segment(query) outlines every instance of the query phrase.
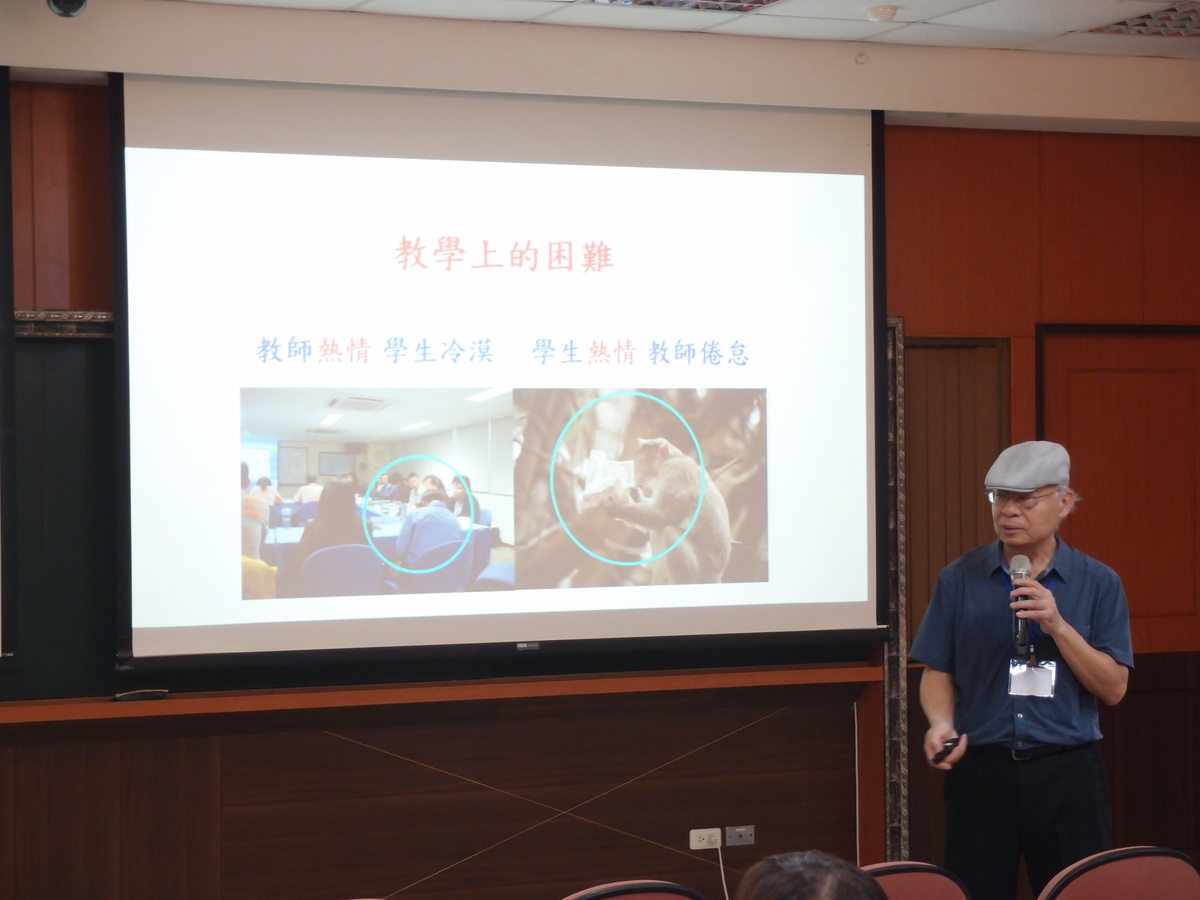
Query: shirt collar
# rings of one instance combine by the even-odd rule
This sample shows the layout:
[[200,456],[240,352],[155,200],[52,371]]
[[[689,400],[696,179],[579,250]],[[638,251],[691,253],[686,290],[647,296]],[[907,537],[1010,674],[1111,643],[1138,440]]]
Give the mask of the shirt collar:
[[[1063,541],[1060,536],[1056,535],[1056,551],[1054,556],[1044,572],[1039,574],[1039,580],[1043,580],[1053,574],[1064,581],[1068,580],[1068,573],[1074,562],[1074,557],[1077,552]],[[988,574],[993,575],[1000,570],[1009,575],[1009,568],[1004,556],[1002,543],[998,540],[990,545],[988,557]]]

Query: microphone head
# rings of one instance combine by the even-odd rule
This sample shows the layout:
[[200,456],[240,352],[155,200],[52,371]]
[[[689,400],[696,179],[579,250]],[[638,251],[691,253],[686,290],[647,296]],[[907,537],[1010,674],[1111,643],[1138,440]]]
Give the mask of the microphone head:
[[1028,557],[1024,555],[1015,555],[1012,559],[1010,565],[1011,576],[1013,580],[1020,578],[1027,578],[1031,577],[1031,563]]

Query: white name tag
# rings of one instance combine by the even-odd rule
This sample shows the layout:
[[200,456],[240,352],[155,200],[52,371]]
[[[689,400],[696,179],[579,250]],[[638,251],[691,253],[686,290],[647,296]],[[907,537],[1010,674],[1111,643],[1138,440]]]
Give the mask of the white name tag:
[[1009,682],[1009,696],[1031,696],[1053,698],[1056,673],[1056,663],[1052,661],[1039,662],[1031,665],[1020,659],[1012,659],[1010,663]]

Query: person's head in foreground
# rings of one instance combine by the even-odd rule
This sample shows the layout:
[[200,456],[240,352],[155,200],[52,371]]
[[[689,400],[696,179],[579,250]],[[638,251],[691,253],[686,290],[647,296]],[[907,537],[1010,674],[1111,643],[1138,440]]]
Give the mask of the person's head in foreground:
[[814,850],[781,854],[765,858],[754,865],[741,880],[735,900],[886,900],[886,895],[874,878],[862,870],[836,857]]

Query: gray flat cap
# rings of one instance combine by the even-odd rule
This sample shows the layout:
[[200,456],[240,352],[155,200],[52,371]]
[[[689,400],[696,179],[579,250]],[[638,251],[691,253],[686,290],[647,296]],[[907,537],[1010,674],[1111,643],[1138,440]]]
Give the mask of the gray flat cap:
[[985,477],[985,489],[996,489],[1023,492],[1033,491],[1045,485],[1070,485],[1070,458],[1065,448],[1059,444],[1046,441],[1031,441],[1014,445],[1001,452]]

